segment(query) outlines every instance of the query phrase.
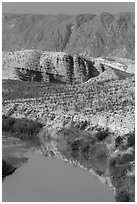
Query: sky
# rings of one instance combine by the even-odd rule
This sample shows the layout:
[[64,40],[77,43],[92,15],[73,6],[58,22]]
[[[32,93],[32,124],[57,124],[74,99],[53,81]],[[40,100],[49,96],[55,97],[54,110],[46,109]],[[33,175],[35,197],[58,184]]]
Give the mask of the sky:
[[95,14],[99,14],[103,12],[109,12],[113,14],[118,13],[130,11],[128,12],[135,12],[135,3],[133,2],[2,2],[2,12],[4,13],[8,13],[27,14],[56,14],[54,15],[61,13],[70,14],[91,13]]

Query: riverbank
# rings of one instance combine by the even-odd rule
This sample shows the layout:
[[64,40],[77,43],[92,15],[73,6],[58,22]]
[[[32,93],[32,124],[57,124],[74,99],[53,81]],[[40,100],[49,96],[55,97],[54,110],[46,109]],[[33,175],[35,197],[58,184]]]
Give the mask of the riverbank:
[[[114,133],[107,129],[98,126],[94,126],[87,121],[79,121],[77,122],[72,119],[67,122],[59,118],[57,124],[56,119],[51,126],[47,124],[37,136],[40,138],[41,144],[39,147],[28,146],[26,143],[19,139],[11,137],[6,137],[5,140],[3,138],[3,157],[12,167],[11,169],[15,168],[17,170],[22,168],[24,163],[28,163],[30,158],[36,154],[43,155],[44,159],[53,157],[53,159],[65,161],[66,164],[71,163],[71,165],[77,169],[81,169],[95,177],[104,184],[113,192],[113,196],[115,200],[134,200],[134,177],[135,179],[134,170],[134,147],[135,143],[134,140],[135,134],[133,133],[126,134],[122,136],[118,136]],[[125,193],[123,197],[120,195],[120,192]],[[13,171],[9,171],[10,175]]]
[[113,202],[113,193],[108,187],[103,185],[97,178],[88,172],[80,169],[71,164],[60,159],[42,156],[39,151],[35,151],[37,152],[33,153],[28,162],[18,169],[16,171],[13,175],[7,177],[3,183],[3,202]]

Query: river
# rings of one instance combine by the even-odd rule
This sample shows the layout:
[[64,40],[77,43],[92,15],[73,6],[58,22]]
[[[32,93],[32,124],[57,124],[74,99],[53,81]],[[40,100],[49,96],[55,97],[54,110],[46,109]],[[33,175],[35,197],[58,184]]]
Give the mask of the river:
[[100,182],[98,178],[90,173],[72,165],[72,164],[64,162],[63,160],[49,157],[44,157],[37,153],[35,153],[30,157],[29,161],[22,166],[13,173],[13,175],[8,176],[4,181],[2,185],[2,201],[5,202],[113,202],[113,194],[109,187]]

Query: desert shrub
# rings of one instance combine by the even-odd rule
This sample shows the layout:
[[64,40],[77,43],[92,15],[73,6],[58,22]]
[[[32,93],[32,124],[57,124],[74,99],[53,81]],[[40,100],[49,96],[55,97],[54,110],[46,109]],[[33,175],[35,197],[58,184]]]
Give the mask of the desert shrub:
[[130,202],[131,200],[131,195],[125,190],[121,190],[123,191],[118,192],[115,197],[116,202]]
[[76,159],[77,158],[79,157],[80,149],[81,144],[81,140],[74,140],[76,141],[72,142],[71,147],[71,156]]
[[135,132],[131,133],[128,134],[127,142],[127,146],[130,147],[134,147],[135,145]]
[[[38,146],[40,145],[40,140],[38,136],[38,134],[40,130],[43,126],[42,124],[37,121],[30,120],[25,118],[17,119],[11,117],[7,117],[3,116],[2,121],[2,129],[4,132],[8,132],[11,133],[11,136],[18,138],[22,140]],[[6,124],[7,126],[9,128],[6,128]]]
[[110,177],[112,185],[117,188],[119,189],[123,186],[126,176],[127,172],[127,168],[123,166],[122,168],[121,166],[117,168],[118,169],[114,171],[112,175],[111,173],[111,177]]
[[104,174],[106,170],[106,166],[107,162],[108,152],[105,145],[102,146],[101,144],[91,144],[90,142],[86,142],[81,149],[81,161],[84,165],[85,166],[90,169],[91,168],[96,172],[97,170],[98,174],[99,175],[100,175]]
[[135,132],[131,132],[127,134],[126,134],[121,137],[122,136],[118,136],[115,140],[115,147],[122,150],[125,150],[130,147],[134,147],[135,145]]
[[130,168],[130,164],[126,164],[120,165],[120,158],[118,157],[114,158],[112,158],[109,163],[109,171],[111,182],[114,187],[119,188],[123,186],[125,178],[126,178],[126,175],[128,171]]
[[122,155],[119,163],[122,164],[124,164],[135,160],[135,152],[133,151],[130,153],[126,153]]
[[120,147],[123,143],[123,138],[121,136],[117,136],[119,137],[116,137],[115,142],[115,147],[116,149]]
[[107,130],[100,131],[94,136],[96,137],[98,141],[102,141],[106,139],[109,135],[110,134],[109,129],[105,129]]
[[71,145],[71,149],[74,150],[79,150],[80,148],[81,140],[75,140]]
[[134,194],[135,192],[135,175],[131,174],[133,175],[127,175],[126,177],[123,185],[124,187],[125,188],[129,191],[131,191],[129,192]]
[[37,134],[42,126],[39,122],[26,119],[27,118],[23,118],[21,119],[17,119],[15,123],[13,125],[13,129],[14,131],[22,134],[23,132],[24,134],[27,133],[29,135]]
[[[68,141],[67,140],[66,136],[67,137],[66,133],[65,135],[63,130],[63,133],[62,130],[59,130],[57,133],[58,137],[55,139],[57,143],[56,145],[57,151],[61,153],[61,154],[67,158],[71,157],[70,156],[70,152],[71,154],[70,149],[70,144],[72,144]],[[48,138],[48,142],[49,140],[50,142],[52,137],[48,134],[47,135],[49,139]]]
[[80,130],[83,130],[87,127],[88,123],[86,120],[84,122],[83,120],[81,125],[80,123]]
[[98,145],[94,144],[96,145],[93,145],[90,149],[90,157],[95,157],[96,154],[98,150]]
[[96,158],[98,162],[103,164],[106,163],[107,157],[108,157],[106,152],[104,151],[106,150],[100,150],[102,151],[98,151],[96,155]]
[[86,145],[82,150],[81,153],[84,158],[84,159],[88,160],[90,156],[90,145]]
[[2,117],[2,131],[7,131],[5,132],[10,131],[11,131],[14,124],[16,120],[16,119],[10,117],[10,118],[4,115]]
[[112,173],[115,172],[118,166],[120,161],[120,157],[118,156],[116,157],[112,157],[109,162],[109,169],[110,175],[114,174]]

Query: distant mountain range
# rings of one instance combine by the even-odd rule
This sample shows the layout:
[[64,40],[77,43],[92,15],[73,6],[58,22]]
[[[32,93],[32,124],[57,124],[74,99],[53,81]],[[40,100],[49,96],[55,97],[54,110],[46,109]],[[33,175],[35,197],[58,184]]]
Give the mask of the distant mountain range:
[[2,45],[3,51],[13,51],[23,49],[30,49],[32,48],[40,50],[53,51],[62,51],[66,52],[70,54],[80,54],[88,56],[98,57],[102,56],[103,57],[112,57],[114,56],[126,58],[135,59],[135,14],[129,12],[112,15],[112,14],[105,12],[99,15],[90,14],[70,15],[63,14],[55,15],[50,15],[14,14],[3,14],[2,23]]

